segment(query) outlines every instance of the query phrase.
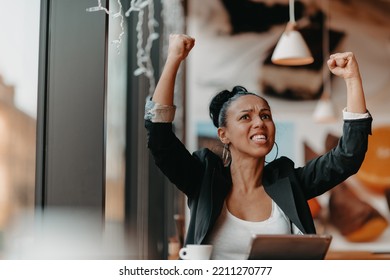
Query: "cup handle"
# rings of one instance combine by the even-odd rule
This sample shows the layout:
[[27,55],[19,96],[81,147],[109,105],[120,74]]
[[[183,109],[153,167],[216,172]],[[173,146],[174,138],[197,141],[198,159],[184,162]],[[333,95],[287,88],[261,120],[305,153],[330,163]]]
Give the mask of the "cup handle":
[[179,255],[181,259],[185,260],[189,258],[188,257],[187,248],[181,248],[179,251]]

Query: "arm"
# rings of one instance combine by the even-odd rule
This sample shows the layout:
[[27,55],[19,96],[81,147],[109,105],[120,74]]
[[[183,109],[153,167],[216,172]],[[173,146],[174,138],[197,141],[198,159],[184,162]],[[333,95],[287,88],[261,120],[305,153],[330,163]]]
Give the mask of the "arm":
[[188,55],[194,44],[194,39],[186,35],[170,35],[169,40],[168,57],[151,101],[147,101],[145,111],[145,124],[148,134],[148,146],[154,158],[155,163],[159,168],[169,179],[174,184],[187,195],[191,195],[196,189],[196,187],[202,177],[203,170],[198,158],[191,155],[182,142],[176,136],[172,130],[172,122],[174,118],[175,108],[173,104],[174,90],[175,81],[178,69],[181,63]]
[[371,134],[371,126],[372,120],[371,116],[367,111],[361,77],[356,59],[351,52],[332,54],[327,63],[331,72],[337,76],[344,78],[347,89],[347,105],[344,117],[348,114],[348,120],[344,122],[343,135],[335,148],[325,154],[310,161],[302,168],[297,169],[297,173],[307,198],[311,198],[320,194],[330,189],[345,180],[358,171],[364,159],[368,146],[368,135]]
[[346,84],[347,90],[347,112],[365,114],[367,111],[361,77],[360,74],[358,64],[353,53],[351,52],[347,52],[341,53],[332,54],[327,62],[329,68],[332,73],[339,77],[344,78]]
[[160,78],[155,90],[152,100],[156,103],[163,105],[173,106],[174,88],[175,81],[178,70],[181,63],[188,55],[195,43],[195,41],[192,37],[182,34],[174,34],[169,36],[169,44],[167,60]]
[[372,117],[359,119],[344,121],[343,130],[343,135],[338,142],[337,146],[332,149],[323,155],[309,161],[302,167],[296,169],[296,174],[300,185],[307,199],[317,196],[327,191],[336,186],[354,174],[357,173],[364,159],[368,146],[368,137],[371,133]]

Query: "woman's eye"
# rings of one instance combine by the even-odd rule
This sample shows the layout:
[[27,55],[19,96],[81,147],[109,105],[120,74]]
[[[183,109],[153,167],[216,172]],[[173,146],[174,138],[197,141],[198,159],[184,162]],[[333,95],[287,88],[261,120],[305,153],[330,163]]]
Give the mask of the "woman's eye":
[[271,119],[271,116],[268,114],[264,114],[259,117],[263,120],[267,119]]
[[240,119],[246,120],[249,119],[249,115],[245,114],[247,115],[240,116],[242,117]]

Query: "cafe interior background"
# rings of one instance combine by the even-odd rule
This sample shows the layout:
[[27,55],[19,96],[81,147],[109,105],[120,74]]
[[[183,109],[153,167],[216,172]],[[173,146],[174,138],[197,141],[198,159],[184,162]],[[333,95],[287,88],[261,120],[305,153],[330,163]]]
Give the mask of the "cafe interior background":
[[[168,33],[186,33],[196,38],[196,44],[177,78],[175,102],[178,108],[174,125],[177,134],[191,151],[201,147],[208,147],[218,152],[219,145],[207,111],[208,102],[216,92],[239,84],[269,100],[277,126],[278,155],[291,157],[298,166],[333,147],[340,136],[342,125],[342,110],[346,104],[345,87],[342,80],[331,76],[322,65],[331,52],[353,51],[357,58],[363,79],[367,105],[374,119],[368,153],[360,171],[335,189],[310,202],[318,233],[332,233],[331,251],[390,251],[390,208],[385,194],[390,185],[390,109],[390,1],[314,0],[295,1],[294,12],[298,28],[314,57],[313,64],[301,66],[282,66],[271,63],[271,55],[288,22],[291,9],[288,0],[147,0],[73,1],[1,0],[0,36],[0,257],[6,259],[43,258],[164,259],[177,257],[177,249],[182,246],[188,214],[185,199],[154,165],[146,147],[146,137],[143,122],[144,102],[152,93],[166,57]],[[322,115],[320,108],[325,104],[329,106],[328,115]],[[272,152],[268,160],[276,156]]]

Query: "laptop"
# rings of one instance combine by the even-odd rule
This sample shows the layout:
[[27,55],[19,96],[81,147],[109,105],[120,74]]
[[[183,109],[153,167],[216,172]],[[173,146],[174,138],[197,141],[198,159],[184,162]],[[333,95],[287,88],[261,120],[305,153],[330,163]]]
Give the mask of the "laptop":
[[332,239],[331,235],[324,234],[320,235],[315,234],[295,235],[274,235],[255,234],[252,237],[249,255],[248,259],[251,260],[320,260],[324,259],[329,248]]

